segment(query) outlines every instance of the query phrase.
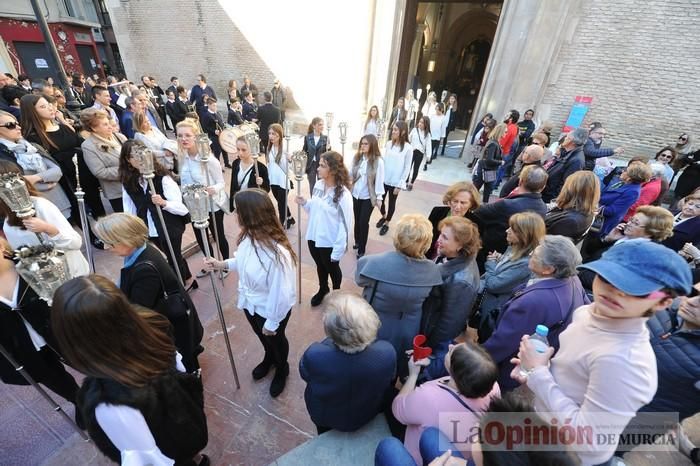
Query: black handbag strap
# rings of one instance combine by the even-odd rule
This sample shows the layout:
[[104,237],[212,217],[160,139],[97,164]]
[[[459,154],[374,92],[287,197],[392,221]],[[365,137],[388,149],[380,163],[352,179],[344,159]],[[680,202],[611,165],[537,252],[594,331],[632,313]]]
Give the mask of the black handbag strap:
[[572,301],[569,309],[566,314],[564,314],[562,319],[549,327],[549,332],[557,330],[563,326],[575,309],[575,292],[576,288],[572,282],[571,289],[572,287]]
[[155,264],[151,261],[146,260],[139,263],[154,270],[160,282],[163,293],[164,299],[171,295],[169,294],[180,293],[184,298],[186,291],[178,279],[178,289],[170,293],[168,291],[166,287],[163,279],[158,269]]
[[455,393],[450,389],[444,385],[438,385],[439,387],[448,393],[454,398],[464,407],[474,414],[477,418],[482,417],[478,414],[470,407]]
[[369,304],[372,305],[376,294],[376,292],[378,285],[378,280],[375,280],[372,290],[371,295],[369,300]]

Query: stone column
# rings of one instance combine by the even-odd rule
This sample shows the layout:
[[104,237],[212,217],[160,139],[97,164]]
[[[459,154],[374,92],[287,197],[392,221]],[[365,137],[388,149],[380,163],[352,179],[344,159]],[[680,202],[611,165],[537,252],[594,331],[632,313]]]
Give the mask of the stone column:
[[417,74],[418,63],[420,56],[421,48],[425,30],[427,26],[423,23],[416,26],[415,36],[412,48],[410,61],[408,75],[408,83],[409,87],[412,87],[415,77]]

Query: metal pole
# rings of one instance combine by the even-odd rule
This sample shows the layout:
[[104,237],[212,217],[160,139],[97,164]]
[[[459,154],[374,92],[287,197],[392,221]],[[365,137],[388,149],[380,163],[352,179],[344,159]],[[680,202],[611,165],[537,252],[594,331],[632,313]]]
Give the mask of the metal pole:
[[95,273],[95,265],[92,252],[89,231],[90,226],[87,217],[84,197],[85,193],[82,189],[79,176],[77,153],[73,156],[72,160],[75,167],[76,175],[76,185],[77,183],[75,194],[77,199],[82,232],[90,273]]
[[[169,234],[166,223],[165,223],[162,211],[161,206],[155,204],[159,220],[162,226],[165,238],[167,245],[173,264],[177,277],[182,287],[184,288],[184,282],[174,250]],[[152,178],[148,178],[147,181],[152,195],[156,193],[155,187]]]
[[[301,205],[297,203],[297,217],[298,249],[298,253],[299,265],[297,268],[297,278],[298,300],[300,305],[302,301],[301,282],[301,257],[302,243],[301,220]],[[297,177],[296,179],[297,181],[297,197],[301,196],[300,186],[301,184],[301,179]]]
[[77,425],[73,419],[65,413],[58,403],[40,386],[38,384],[24,368],[23,366],[19,364],[5,348],[1,343],[0,346],[0,354],[7,359],[17,372],[19,372],[25,380],[37,390],[43,398],[47,400],[54,410],[64,417],[75,431],[79,433],[84,440],[89,441],[89,437]]
[[[221,300],[215,279],[212,273],[209,274],[218,314],[226,346],[227,352],[237,389],[240,389],[240,384],[231,347],[224,315],[223,312]],[[206,258],[212,258],[212,257],[208,241],[202,241],[205,250],[204,253]],[[206,229],[208,225],[208,222],[201,227],[196,227],[201,229],[203,235],[207,234]]]
[[[285,230],[287,229],[288,195],[289,193],[289,162],[287,158],[287,154],[289,154],[289,147],[291,136],[285,136],[287,148],[286,152],[287,153],[283,152],[282,157],[286,166],[285,173],[285,195],[283,213],[285,219],[283,225],[282,225]],[[298,215],[297,220],[300,221],[300,217]],[[281,143],[279,147],[284,147]]]
[[[217,245],[215,252],[217,260],[223,260],[220,249],[220,241],[219,234],[215,219],[215,214],[214,203],[211,195],[207,194],[209,199],[209,210],[211,219],[214,223],[213,228],[215,241]],[[210,175],[208,169],[208,160],[211,155],[208,153],[206,154],[200,154],[200,162],[201,162],[205,173],[207,188],[210,186]],[[202,243],[208,243],[208,233],[203,230],[203,239],[207,240]],[[219,279],[223,282],[224,278],[223,272],[219,272]]]

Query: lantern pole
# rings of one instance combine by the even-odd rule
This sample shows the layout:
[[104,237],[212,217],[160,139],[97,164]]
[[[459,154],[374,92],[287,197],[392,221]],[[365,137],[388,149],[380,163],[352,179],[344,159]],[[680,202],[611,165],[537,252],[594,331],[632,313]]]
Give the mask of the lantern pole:
[[[301,183],[305,171],[307,159],[307,154],[302,151],[295,151],[291,157],[292,161],[295,178],[297,182],[297,197],[301,196]],[[301,225],[301,205],[297,203],[297,216],[298,220],[297,224],[298,242],[298,251],[299,265],[297,268],[297,276],[298,298],[300,305],[302,300],[301,279],[301,253],[302,249],[301,244],[302,244]]]
[[[202,235],[206,235],[209,224],[210,207],[207,205],[211,200],[205,186],[198,184],[192,184],[183,187],[183,200],[189,211],[195,228],[199,229]],[[222,329],[228,356],[237,389],[240,389],[240,385],[224,315],[220,295],[214,275],[210,272],[209,276],[211,283],[218,315]],[[204,254],[207,259],[211,259],[212,255],[208,241],[203,241],[204,249]]]
[[[289,120],[284,120],[284,136],[286,143],[286,152],[283,152],[282,156],[284,159],[286,168],[285,171],[285,191],[284,208],[283,210],[285,218],[285,221],[282,226],[286,229],[287,227],[288,198],[289,192],[289,162],[287,158],[289,151],[290,142],[293,129],[293,123]],[[297,218],[300,221],[299,215]],[[282,147],[282,144],[279,146]]]
[[[208,169],[208,161],[211,155],[210,148],[210,141],[206,133],[200,133],[196,139],[196,143],[202,166],[205,176],[207,188],[211,185],[210,176]],[[216,256],[217,260],[223,260],[220,249],[220,241],[218,229],[216,225],[214,203],[212,197],[208,195],[209,201],[209,211],[212,221],[214,221],[213,229],[214,233],[214,238],[217,246],[214,253]],[[205,235],[203,237],[206,241],[202,242],[208,242],[208,234],[205,230],[201,232]],[[223,270],[219,274],[219,279],[223,282],[224,279]]]
[[77,153],[71,158],[75,168],[76,184],[76,188],[75,195],[77,200],[83,240],[85,247],[90,273],[95,273],[95,267],[89,234],[90,230],[89,231],[90,226],[87,217],[84,197],[85,193],[82,189],[80,182]]

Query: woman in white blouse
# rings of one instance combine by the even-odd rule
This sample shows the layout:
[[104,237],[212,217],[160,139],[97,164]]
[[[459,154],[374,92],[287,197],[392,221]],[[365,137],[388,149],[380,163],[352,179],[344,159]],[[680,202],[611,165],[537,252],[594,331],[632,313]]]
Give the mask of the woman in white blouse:
[[[385,175],[384,185],[385,195],[380,207],[382,218],[377,222],[376,227],[380,229],[380,235],[385,235],[389,229],[389,224],[395,211],[397,197],[402,189],[406,187],[406,180],[408,176],[412,159],[412,148],[408,141],[408,127],[405,121],[396,121],[393,125],[391,131],[391,139],[386,143],[384,155]],[[388,199],[388,208],[386,205]]]
[[[217,231],[219,242],[218,247],[223,258],[229,258],[229,245],[225,235],[224,226],[224,212],[221,206],[226,207],[227,201],[223,192],[225,184],[220,163],[216,158],[210,155],[206,164],[206,171],[199,154],[194,138],[201,133],[200,129],[197,123],[190,119],[185,119],[176,125],[176,131],[178,142],[178,148],[181,159],[179,165],[181,187],[196,183],[207,186],[207,191],[214,201],[214,215],[209,216],[209,227],[212,237],[217,238],[214,234],[214,227]],[[193,228],[197,242],[201,250],[205,251],[201,229]],[[208,273],[203,269],[197,273],[198,279]],[[208,248],[213,251],[211,243]]]
[[351,173],[353,182],[352,189],[354,221],[354,235],[355,243],[353,247],[357,252],[357,258],[364,256],[368,237],[370,217],[374,208],[381,202],[385,192],[384,187],[385,170],[376,136],[367,134],[360,139],[358,150],[353,159]]
[[82,413],[87,431],[99,450],[113,461],[125,465],[171,466],[177,464],[209,465],[209,459],[200,453],[207,443],[206,418],[203,407],[203,388],[199,374],[187,374],[168,332],[169,323],[163,316],[131,304],[114,283],[99,274],[69,280],[56,290],[51,313],[51,326],[58,345],[69,364],[87,376],[78,394],[77,407]]
[[242,310],[251,327],[263,346],[265,353],[262,362],[253,369],[252,375],[255,380],[264,378],[272,367],[276,368],[269,392],[272,397],[277,397],[284,389],[289,371],[288,357],[289,345],[285,332],[291,313],[291,309],[296,300],[296,276],[297,258],[289,241],[277,218],[273,203],[265,191],[255,188],[238,192],[234,199],[236,212],[241,231],[238,241],[238,248],[234,258],[223,261],[206,259],[211,268],[237,271],[239,276],[238,289],[238,308]]
[[275,123],[269,126],[268,135],[269,141],[267,151],[267,168],[270,186],[273,195],[277,203],[280,222],[288,229],[296,223],[288,206],[287,192],[290,187],[290,183],[288,172],[289,155],[284,152],[282,139],[284,135],[283,127],[279,124]]
[[[81,251],[82,241],[81,235],[74,229],[59,209],[50,201],[40,196],[31,183],[25,180],[30,195],[36,212],[34,216],[21,219],[6,205],[4,201],[0,200],[0,216],[4,217],[3,232],[12,248],[16,249],[24,245],[33,246],[41,244],[37,234],[42,237],[42,242],[52,243],[56,248],[62,250],[65,254],[69,272],[71,277],[90,274],[88,263]],[[19,173],[17,166],[10,162],[0,161],[0,173]]]
[[[123,144],[120,161],[120,177],[122,181],[123,201],[124,212],[137,216],[147,225],[149,239],[164,253],[171,267],[178,267],[183,280],[187,280],[193,277],[186,262],[182,255],[182,239],[187,223],[188,210],[183,202],[180,188],[167,171],[156,159],[154,163],[155,173],[153,179],[153,184],[156,192],[151,192],[149,184],[141,175],[139,170],[140,160],[133,156],[135,150],[142,150],[147,147],[135,140],[129,140]],[[175,256],[175,264],[169,252],[165,233],[166,228]],[[161,207],[165,227],[161,224],[156,209],[156,205]]]
[[436,112],[437,99],[435,91],[431,91],[428,95],[424,104],[422,108],[422,115],[425,116],[432,117]]
[[347,250],[352,211],[352,202],[350,189],[350,176],[343,162],[342,154],[330,151],[323,154],[319,163],[318,171],[318,180],[315,186],[312,198],[308,201],[302,196],[296,197],[296,202],[302,205],[309,215],[306,237],[311,255],[316,265],[319,282],[319,291],[311,299],[311,306],[318,306],[322,302],[325,295],[329,293],[328,280],[330,275],[333,290],[340,288],[342,277],[339,261]]
[[444,114],[444,104],[440,102],[435,106],[435,114],[431,115],[430,117],[431,139],[432,153],[423,170],[425,170],[430,163],[437,157],[440,141],[445,137],[447,124],[448,122]]
[[379,111],[377,105],[370,106],[364,126],[364,134],[371,134],[378,138],[380,137],[380,132],[381,130],[378,119],[379,119]]
[[423,116],[418,120],[417,127],[413,128],[409,135],[409,143],[413,149],[412,164],[412,175],[410,175],[410,181],[407,177],[407,190],[411,191],[416,180],[421,163],[426,155],[430,157],[432,153],[432,146],[430,124],[430,120],[427,116]]
[[133,115],[133,123],[135,132],[134,139],[142,143],[147,147],[152,150],[158,161],[167,169],[172,171],[176,169],[175,157],[177,150],[177,142],[169,139],[156,127],[152,126],[149,119],[142,112],[138,112]]

